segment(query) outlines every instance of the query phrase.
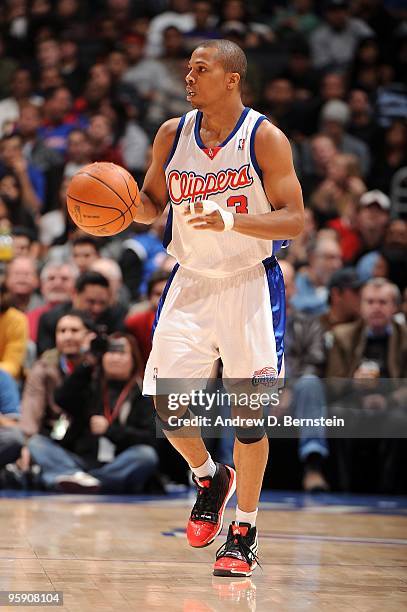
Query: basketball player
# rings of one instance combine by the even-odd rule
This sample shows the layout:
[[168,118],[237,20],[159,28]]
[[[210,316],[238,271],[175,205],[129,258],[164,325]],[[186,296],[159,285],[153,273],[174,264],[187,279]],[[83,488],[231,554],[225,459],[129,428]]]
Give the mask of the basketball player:
[[[242,105],[241,88],[247,65],[245,54],[236,44],[226,40],[204,41],[192,54],[186,78],[186,91],[193,110],[179,119],[171,119],[161,126],[154,141],[152,162],[145,179],[136,221],[150,225],[163,211],[169,199],[170,209],[165,241],[168,251],[178,261],[163,293],[158,311],[152,349],[146,368],[143,393],[156,396],[156,378],[207,379],[217,359],[222,358],[225,379],[250,379],[257,375],[280,375],[283,363],[284,303],[284,282],[275,254],[283,241],[297,236],[303,228],[303,204],[300,186],[294,170],[290,146],[286,137],[261,114]],[[209,545],[221,531],[226,504],[237,486],[236,518],[230,527],[226,542],[217,552],[213,574],[225,576],[250,576],[257,563],[256,515],[261,486],[268,455],[268,440],[263,429],[237,428],[234,452],[235,472],[231,467],[214,463],[196,427],[170,425],[155,396],[157,416],[168,439],[190,465],[198,491],[197,500],[192,510],[187,529],[189,545],[200,548]]]

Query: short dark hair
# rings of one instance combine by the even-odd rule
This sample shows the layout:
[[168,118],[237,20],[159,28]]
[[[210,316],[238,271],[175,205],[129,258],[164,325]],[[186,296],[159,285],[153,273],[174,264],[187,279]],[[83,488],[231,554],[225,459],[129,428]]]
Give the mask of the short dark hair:
[[25,237],[29,240],[30,244],[38,240],[38,236],[35,230],[24,226],[13,226],[13,227],[11,231],[12,236],[17,237],[21,236]]
[[95,271],[85,271],[77,279],[75,284],[75,288],[78,293],[82,293],[88,285],[97,285],[108,289],[110,288],[108,279],[100,273]]
[[218,52],[217,57],[226,72],[234,72],[240,75],[241,82],[243,82],[246,77],[247,71],[247,59],[245,54],[241,47],[232,41],[225,39],[214,39],[212,40],[205,40],[198,44],[196,48],[216,48]]
[[89,244],[93,246],[97,253],[99,253],[100,249],[100,244],[97,240],[97,239],[89,235],[79,235],[81,236],[76,236],[72,241],[72,247],[79,245],[85,244]]
[[58,319],[56,325],[56,327],[61,319],[68,316],[77,318],[81,320],[83,324],[88,330],[92,331],[96,331],[95,326],[93,322],[89,317],[88,313],[78,309],[73,309],[61,315]]

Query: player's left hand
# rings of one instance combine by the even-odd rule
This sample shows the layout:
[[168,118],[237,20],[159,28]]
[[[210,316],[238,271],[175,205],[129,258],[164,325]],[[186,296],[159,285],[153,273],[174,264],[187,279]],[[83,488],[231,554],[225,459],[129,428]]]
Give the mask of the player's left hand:
[[191,210],[190,204],[185,205],[184,215],[191,218],[187,220],[188,225],[192,225],[195,229],[204,230],[210,230],[219,232],[223,232],[225,228],[225,224],[219,211],[214,211],[208,214],[203,214],[203,204],[197,201],[194,206],[194,214]]

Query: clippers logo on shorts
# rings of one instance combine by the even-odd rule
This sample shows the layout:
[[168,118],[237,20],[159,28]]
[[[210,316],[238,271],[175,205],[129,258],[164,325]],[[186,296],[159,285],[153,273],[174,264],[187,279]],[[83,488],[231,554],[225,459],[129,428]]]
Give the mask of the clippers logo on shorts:
[[252,385],[255,386],[261,385],[270,387],[275,385],[278,379],[278,375],[276,369],[272,367],[265,367],[259,370],[254,371],[252,379]]
[[245,164],[238,169],[230,169],[222,170],[216,173],[210,172],[203,176],[192,172],[173,170],[169,173],[167,178],[168,190],[171,200],[175,204],[188,203],[207,198],[211,195],[222,193],[229,189],[234,190],[239,190],[245,187],[252,185],[253,179],[249,170],[249,164]]
[[156,381],[158,377],[158,369],[156,366],[153,370],[153,380]]

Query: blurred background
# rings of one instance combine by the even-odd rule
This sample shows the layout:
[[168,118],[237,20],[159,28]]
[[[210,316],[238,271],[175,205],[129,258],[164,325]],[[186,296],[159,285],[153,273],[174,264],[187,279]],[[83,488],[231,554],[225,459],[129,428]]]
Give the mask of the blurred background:
[[[306,222],[304,233],[280,254],[287,290],[286,370],[292,382],[281,394],[280,414],[324,416],[347,409],[355,419],[384,417],[394,430],[400,423],[400,437],[330,440],[324,428],[316,431],[300,430],[298,439],[272,441],[264,488],[381,493],[406,493],[405,433],[407,356],[407,85],[407,10],[402,0],[253,1],[167,0],[3,0],[0,10],[0,487],[83,492],[164,492],[189,483],[185,464],[164,440],[157,440],[150,402],[140,394],[141,377],[151,346],[151,329],[158,301],[175,262],[161,247],[167,212],[151,227],[133,225],[118,237],[95,239],[76,230],[66,213],[65,196],[70,177],[82,166],[93,161],[110,161],[128,168],[140,185],[151,158],[151,142],[163,120],[189,112],[184,81],[189,55],[201,39],[229,38],[241,46],[248,56],[248,76],[243,88],[243,102],[263,113],[289,137],[304,195]],[[328,397],[322,380],[333,377],[359,381],[358,394],[345,406],[341,397]],[[217,460],[231,461],[232,435],[226,431],[223,439],[207,442]],[[399,382],[385,393],[374,384],[380,378]]]

